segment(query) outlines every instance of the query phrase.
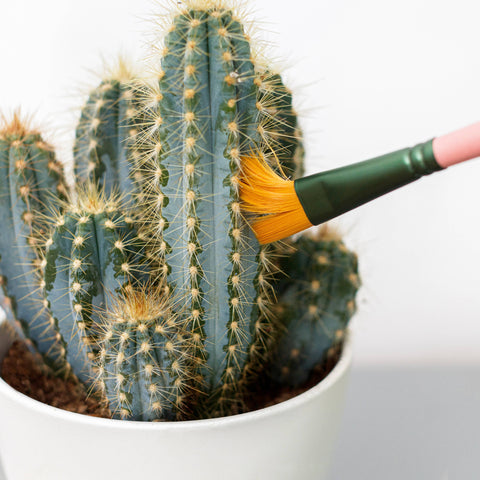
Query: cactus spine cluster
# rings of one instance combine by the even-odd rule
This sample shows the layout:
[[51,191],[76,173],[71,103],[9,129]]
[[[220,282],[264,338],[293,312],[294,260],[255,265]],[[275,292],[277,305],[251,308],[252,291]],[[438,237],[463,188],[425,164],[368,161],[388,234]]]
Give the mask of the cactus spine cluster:
[[39,192],[55,192],[63,201],[67,191],[61,168],[36,134],[7,129],[0,136],[1,191],[7,200],[0,217],[15,227],[0,237],[0,265],[5,293],[11,299],[19,327],[41,352],[107,400],[114,418],[149,421],[215,417],[244,411],[249,387],[262,371],[280,383],[297,386],[341,339],[354,308],[354,296],[358,286],[356,257],[346,250],[340,239],[303,237],[286,245],[260,246],[242,213],[238,184],[244,156],[259,155],[285,176],[296,177],[303,173],[303,146],[291,95],[279,75],[258,60],[240,20],[226,3],[213,0],[189,0],[177,9],[160,51],[160,65],[154,86],[134,78],[124,66],[115,74],[107,75],[90,94],[77,127],[74,155],[77,193],[59,204]]
[[262,77],[261,87],[257,103],[260,107],[262,137],[267,151],[274,152],[270,160],[271,166],[286,177],[295,179],[303,176],[304,172],[303,158],[304,154],[302,134],[294,107],[292,93],[284,84],[281,77],[278,73],[266,72]]

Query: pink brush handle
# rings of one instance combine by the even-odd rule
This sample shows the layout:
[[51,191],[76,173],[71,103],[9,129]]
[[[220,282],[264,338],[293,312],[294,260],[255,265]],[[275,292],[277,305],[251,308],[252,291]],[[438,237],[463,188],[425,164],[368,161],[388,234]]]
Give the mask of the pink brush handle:
[[434,156],[437,162],[441,167],[446,168],[452,165],[480,156],[480,122],[442,136],[438,137],[433,140],[433,150]]

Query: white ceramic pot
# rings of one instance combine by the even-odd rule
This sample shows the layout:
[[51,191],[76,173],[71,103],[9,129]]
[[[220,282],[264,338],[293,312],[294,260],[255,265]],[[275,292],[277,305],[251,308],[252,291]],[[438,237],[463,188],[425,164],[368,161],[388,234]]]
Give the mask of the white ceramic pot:
[[[65,411],[45,405],[17,392],[0,379],[0,455],[8,480],[131,480],[136,479],[227,480],[318,480],[325,479],[340,420],[347,377],[351,360],[351,347],[347,341],[340,360],[331,373],[319,384],[305,393],[280,404],[249,413],[224,418],[183,422],[147,423],[94,418]],[[0,362],[5,354],[11,341],[4,332],[0,338]]]

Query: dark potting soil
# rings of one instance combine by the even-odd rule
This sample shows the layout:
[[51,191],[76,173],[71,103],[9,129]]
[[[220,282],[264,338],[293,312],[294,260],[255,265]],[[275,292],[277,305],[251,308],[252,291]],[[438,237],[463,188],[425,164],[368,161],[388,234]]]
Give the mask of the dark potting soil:
[[251,388],[251,395],[246,400],[249,412],[251,411],[270,406],[286,401],[303,393],[315,386],[327,376],[333,369],[339,360],[342,352],[342,346],[338,345],[333,352],[321,365],[317,365],[312,372],[307,382],[303,385],[294,389],[287,387],[281,387],[274,385],[267,379],[260,378],[256,388]]
[[15,341],[3,361],[1,368],[1,376],[6,383],[16,390],[34,399],[46,404],[72,412],[98,417],[110,418],[109,410],[102,405],[94,398],[88,396],[81,386],[74,382],[44,374],[22,342]]
[[[40,402],[72,412],[98,417],[111,418],[110,411],[102,403],[92,396],[88,396],[84,389],[74,381],[66,380],[52,376],[46,375],[36,363],[32,355],[20,341],[15,341],[3,361],[0,371],[0,375],[6,383],[16,390]],[[266,380],[261,379],[246,400],[248,410],[252,411],[279,403],[294,397],[313,387],[330,373],[340,357],[341,349],[340,347],[329,357],[325,363],[314,370],[309,380],[304,386],[295,389],[275,387]]]

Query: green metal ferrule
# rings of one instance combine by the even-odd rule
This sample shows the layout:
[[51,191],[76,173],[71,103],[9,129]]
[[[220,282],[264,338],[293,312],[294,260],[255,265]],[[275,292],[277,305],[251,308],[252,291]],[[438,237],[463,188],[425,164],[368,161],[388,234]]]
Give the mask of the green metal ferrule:
[[432,145],[433,140],[424,143],[354,164],[294,180],[294,184],[297,195],[305,213],[312,225],[318,225],[353,209],[385,194],[441,169],[434,156]]

